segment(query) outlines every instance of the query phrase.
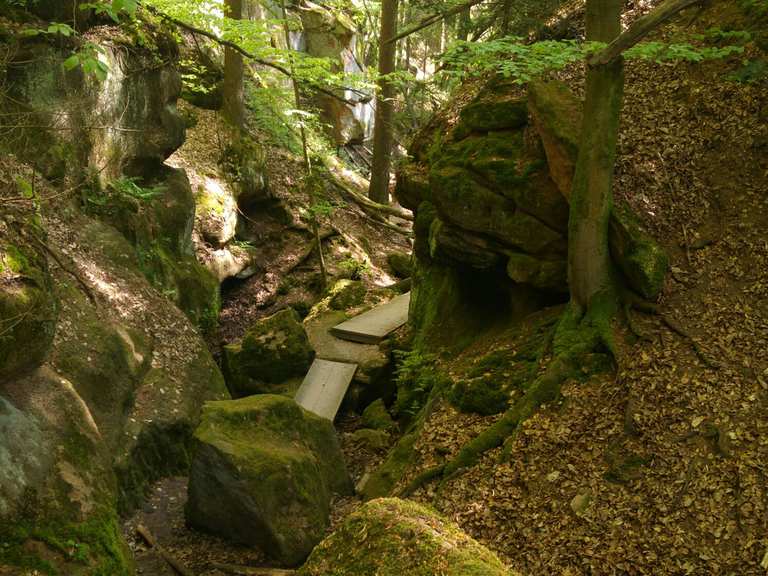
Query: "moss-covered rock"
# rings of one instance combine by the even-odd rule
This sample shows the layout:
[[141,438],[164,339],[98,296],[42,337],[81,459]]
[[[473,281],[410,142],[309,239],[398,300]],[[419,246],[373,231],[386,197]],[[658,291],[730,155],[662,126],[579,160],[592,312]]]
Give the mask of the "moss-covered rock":
[[365,408],[362,414],[361,423],[363,427],[376,430],[390,431],[396,428],[396,424],[389,413],[382,399],[378,399]]
[[0,379],[10,378],[39,365],[49,350],[54,334],[57,317],[57,302],[53,292],[45,258],[36,250],[24,244],[10,242],[10,236],[4,241],[5,234],[0,234]]
[[368,290],[363,282],[344,279],[337,282],[330,291],[328,304],[331,309],[341,311],[349,310],[363,304]]
[[240,343],[224,346],[224,370],[227,383],[234,397],[274,391],[276,386],[281,384],[293,377],[304,375],[312,362],[314,353],[299,316],[293,309],[288,308],[257,322],[248,330]]
[[523,253],[510,253],[507,265],[507,273],[510,278],[518,283],[526,284],[549,291],[567,293],[568,289],[567,274],[567,261],[563,259],[549,260],[541,260]]
[[206,405],[201,424],[195,434],[197,449],[190,473],[189,496],[186,513],[190,525],[239,543],[256,546],[286,565],[299,565],[322,538],[328,525],[331,498],[334,493],[349,494],[351,486],[334,428],[331,423],[303,410],[289,398],[272,395],[259,395],[233,401],[213,402]]
[[363,428],[355,431],[350,435],[353,442],[364,449],[375,452],[385,451],[391,445],[391,436],[386,430],[375,430],[367,428]]
[[510,576],[510,572],[493,553],[463,532],[459,527],[443,518],[431,509],[410,501],[395,499],[379,499],[367,503],[350,515],[340,528],[319,545],[299,572],[299,576],[367,576],[375,574],[379,576],[433,576],[438,574],[446,576]]
[[507,130],[513,130],[525,126],[528,122],[528,111],[526,99],[517,95],[507,94],[503,87],[498,89],[484,91],[472,102],[463,108],[460,113],[460,121],[456,129],[460,136],[473,132],[483,132]]
[[387,262],[394,275],[399,278],[410,278],[413,271],[413,262],[412,255],[401,252],[394,252],[387,255]]
[[360,489],[361,495],[368,500],[391,495],[393,490],[409,468],[413,465],[416,459],[416,454],[414,446],[419,434],[414,432],[402,436],[388,454],[385,460],[371,475]]

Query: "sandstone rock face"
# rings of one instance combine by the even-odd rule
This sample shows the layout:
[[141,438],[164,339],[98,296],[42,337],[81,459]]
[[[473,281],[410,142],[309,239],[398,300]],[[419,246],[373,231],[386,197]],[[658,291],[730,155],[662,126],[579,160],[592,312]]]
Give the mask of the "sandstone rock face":
[[186,511],[188,522],[199,529],[215,533],[232,541],[258,547],[281,562],[291,566],[300,564],[323,536],[328,524],[332,494],[350,494],[351,486],[334,428],[331,423],[303,410],[289,398],[272,395],[258,395],[238,400],[208,403],[205,408],[202,422],[196,433],[197,449],[190,474],[189,497]]
[[515,575],[493,553],[463,532],[455,525],[428,508],[410,501],[391,498],[370,501],[351,514],[339,529],[321,543],[312,553],[307,562],[298,572],[299,576],[359,576],[375,574],[381,576],[432,576],[438,574],[449,576],[506,576]]
[[[572,188],[578,154],[582,118],[580,102],[566,86],[559,82],[535,82],[529,88],[530,107],[535,124],[543,142],[552,176],[564,196],[569,197]],[[645,298],[652,299],[660,294],[668,267],[668,258],[665,252],[644,230],[628,205],[617,201],[612,214],[609,230],[609,240],[612,256],[632,288]]]
[[[397,196],[403,204],[417,211],[429,212],[429,219],[423,218],[416,234],[422,236],[420,257],[448,265],[461,265],[480,270],[490,270],[506,264],[511,255],[520,255],[537,262],[547,262],[547,269],[565,271],[568,204],[549,175],[546,155],[539,139],[528,122],[528,104],[525,96],[516,94],[513,86],[497,81],[460,111],[452,129],[446,130],[444,125],[432,124],[417,139],[421,144],[413,152],[416,160],[398,175]],[[516,273],[512,280],[544,290],[562,291],[567,287],[564,273],[554,281],[534,272],[528,274]]]
[[[487,304],[509,319],[567,295],[567,252],[568,204],[578,152],[581,127],[581,103],[562,83],[532,83],[527,93],[518,86],[503,80],[492,80],[481,88],[478,96],[462,107],[441,111],[417,136],[410,150],[413,160],[399,170],[396,193],[401,204],[415,211],[415,250],[417,265],[414,275],[411,319],[419,339],[446,332],[471,333],[480,314],[492,320]],[[661,289],[667,268],[667,258],[662,248],[646,234],[627,206],[619,204],[614,208],[609,237],[612,255],[631,288],[648,299],[656,296]],[[473,277],[472,287],[465,281],[468,275]]]
[[[190,238],[195,212],[194,201],[185,173],[163,166],[163,161],[183,139],[183,123],[174,110],[180,84],[173,65],[149,66],[152,55],[118,37],[113,43],[101,40],[112,71],[102,84],[76,70],[65,73],[60,65],[69,53],[42,42],[29,41],[18,59],[33,58],[31,66],[17,66],[7,80],[8,93],[25,107],[37,128],[26,129],[15,142],[14,157],[3,150],[0,159],[0,449],[0,572],[10,565],[13,574],[37,569],[43,557],[54,573],[131,575],[130,555],[121,537],[118,512],[130,510],[143,500],[145,487],[159,476],[184,472],[189,463],[188,446],[205,401],[228,397],[222,375],[197,330],[174,301],[193,318],[207,316],[218,297],[217,280],[195,263]],[[33,179],[36,192],[48,199],[38,213],[4,199],[19,196],[16,177]],[[44,176],[81,178],[90,164],[102,185],[80,189],[80,197],[52,185]],[[174,60],[174,47],[148,24],[144,31],[167,62]],[[54,543],[75,540],[90,552],[76,566]]]
[[275,387],[284,383],[293,377],[304,376],[315,356],[298,314],[292,309],[288,308],[258,322],[249,329],[240,343],[224,346],[225,373],[228,385],[234,396],[244,396],[275,391]]
[[[356,40],[354,24],[342,14],[334,12],[312,2],[303,2],[300,6],[300,15],[303,27],[303,48],[310,56],[330,59],[334,71],[350,74],[361,73],[362,69],[355,56],[355,46]],[[368,125],[372,110],[368,101],[355,92],[345,91],[338,95],[357,104],[352,106],[338,99],[325,94],[318,93],[315,97],[323,121],[331,126],[330,136],[337,145],[343,145],[350,142],[363,140],[368,134],[371,127]]]

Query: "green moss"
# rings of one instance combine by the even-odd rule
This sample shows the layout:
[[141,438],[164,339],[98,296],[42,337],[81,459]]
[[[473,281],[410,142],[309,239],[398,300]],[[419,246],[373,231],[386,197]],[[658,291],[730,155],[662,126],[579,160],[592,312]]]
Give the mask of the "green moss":
[[357,281],[345,279],[337,282],[330,291],[330,296],[329,305],[332,310],[348,310],[361,305],[365,299],[368,290],[362,281]]
[[514,252],[510,254],[507,266],[507,273],[510,278],[517,283],[526,284],[539,288],[555,292],[567,292],[568,288],[567,279],[567,262],[563,260],[541,260],[526,254]]
[[[0,529],[0,565],[13,566],[29,570],[38,570],[43,574],[54,576],[128,576],[134,573],[129,551],[122,540],[119,522],[115,513],[111,511],[102,511],[79,523],[74,523],[64,520],[59,523],[49,520],[45,524],[24,521]],[[33,542],[38,543],[44,547],[32,546]]]
[[378,430],[390,431],[396,428],[396,424],[387,410],[383,400],[378,399],[365,408],[362,414],[361,423],[363,427]]
[[455,130],[454,136],[458,139],[472,132],[482,132],[506,130],[512,130],[520,128],[528,123],[528,111],[526,99],[510,97],[503,90],[499,93],[486,92],[473,102],[463,108],[460,114],[460,121]]
[[0,378],[15,376],[40,364],[51,346],[58,315],[58,304],[53,291],[44,258],[34,250],[26,246],[8,243],[0,243],[0,262],[3,268],[0,272]]
[[378,430],[363,428],[352,433],[351,436],[352,441],[360,446],[372,451],[384,451],[390,446],[391,438],[390,434],[384,430]]
[[375,470],[362,489],[362,495],[366,500],[390,495],[395,486],[414,463],[416,458],[414,447],[418,434],[413,432],[403,436],[389,453],[385,461]]
[[298,314],[290,307],[254,324],[246,333],[242,342],[224,346],[224,372],[228,387],[233,395],[237,397],[251,394],[277,391],[275,386],[280,385],[292,378],[304,375],[312,362],[314,354]]
[[442,518],[432,509],[410,501],[395,499],[379,499],[367,503],[351,514],[338,530],[315,549],[306,564],[299,571],[299,576],[367,576],[375,574],[379,576],[433,576],[439,574],[445,576],[500,576],[508,574],[508,570],[495,555],[461,531],[456,525]]

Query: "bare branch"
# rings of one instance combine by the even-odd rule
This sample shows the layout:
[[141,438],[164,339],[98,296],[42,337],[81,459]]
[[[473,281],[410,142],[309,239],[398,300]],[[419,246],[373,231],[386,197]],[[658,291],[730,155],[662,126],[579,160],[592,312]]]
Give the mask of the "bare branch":
[[[294,75],[286,68],[280,64],[259,58],[232,41],[223,39],[213,33],[200,28],[196,27],[162,12],[151,6],[145,5],[145,8],[151,13],[186,30],[191,33],[203,36],[212,40],[221,46],[229,48],[239,53],[249,59],[253,62],[273,69],[290,78],[294,78]],[[356,106],[358,103],[340,96],[332,91],[316,85],[312,85],[313,88],[326,95],[352,106]],[[343,89],[354,91],[359,93],[359,91],[349,88]]]
[[385,44],[396,42],[419,31],[445,19],[469,9],[478,4],[482,3],[485,0],[470,0],[443,12],[435,13],[424,18],[418,23],[412,27],[405,30],[399,33],[395,36],[385,41]]

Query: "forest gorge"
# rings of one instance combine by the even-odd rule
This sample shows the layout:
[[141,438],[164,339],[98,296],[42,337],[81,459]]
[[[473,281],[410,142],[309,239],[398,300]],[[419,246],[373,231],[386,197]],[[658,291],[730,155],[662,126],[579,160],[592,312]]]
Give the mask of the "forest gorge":
[[768,1],[757,0],[0,0],[0,576],[417,576],[766,575],[768,559]]

